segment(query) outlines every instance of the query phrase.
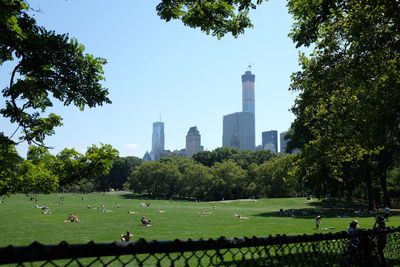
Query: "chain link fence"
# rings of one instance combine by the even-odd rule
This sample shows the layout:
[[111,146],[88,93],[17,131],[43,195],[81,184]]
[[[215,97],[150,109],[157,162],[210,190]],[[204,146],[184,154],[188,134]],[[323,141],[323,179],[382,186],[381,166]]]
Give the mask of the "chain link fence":
[[293,236],[278,235],[278,236],[227,239],[223,237],[218,239],[196,240],[153,241],[149,242],[143,239],[133,242],[116,242],[105,244],[90,242],[86,244],[72,245],[62,242],[57,245],[45,245],[35,242],[29,246],[23,247],[8,246],[0,249],[0,264],[8,264],[12,266],[400,266],[400,227],[390,229],[362,231],[352,234],[346,232]]

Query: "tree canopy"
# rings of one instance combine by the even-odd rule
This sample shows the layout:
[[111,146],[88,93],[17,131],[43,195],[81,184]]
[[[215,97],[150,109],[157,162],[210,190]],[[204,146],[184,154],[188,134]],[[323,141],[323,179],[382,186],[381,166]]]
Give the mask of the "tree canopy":
[[[84,54],[84,46],[78,43],[76,39],[70,37],[66,34],[59,34],[36,24],[35,19],[28,14],[29,7],[25,0],[0,0],[0,66],[8,61],[13,63],[13,68],[8,80],[8,86],[2,89],[2,106],[0,114],[16,126],[15,132],[9,136],[0,133],[0,144],[10,144],[25,141],[31,144],[43,145],[46,136],[54,134],[54,128],[61,125],[62,118],[54,113],[45,114],[46,109],[53,106],[54,99],[60,101],[66,106],[73,104],[82,110],[86,107],[93,107],[112,102],[107,96],[109,91],[100,83],[104,80],[102,67],[107,61],[103,58],[95,57],[89,54]],[[17,141],[14,136],[19,131],[21,133]]]
[[62,189],[69,189],[82,182],[86,183],[109,173],[115,159],[118,155],[118,151],[110,145],[101,144],[100,146],[93,145],[87,148],[87,151],[83,154],[79,153],[74,149],[64,149],[56,155],[52,155],[47,148],[30,145],[27,155],[27,159],[24,160],[17,154],[14,146],[10,145],[8,149],[2,150],[0,145],[0,159],[5,159],[1,161],[0,178],[0,196],[20,192],[27,193],[31,192],[35,193],[39,192],[46,193],[50,193]]
[[199,28],[204,32],[220,38],[229,33],[236,37],[241,34],[243,34],[245,29],[253,26],[249,17],[249,10],[256,8],[256,4],[261,4],[263,0],[252,1],[250,0],[209,0],[205,1],[187,0],[163,0],[156,7],[158,14],[164,20],[169,21],[172,19],[179,19],[187,26],[194,28]]

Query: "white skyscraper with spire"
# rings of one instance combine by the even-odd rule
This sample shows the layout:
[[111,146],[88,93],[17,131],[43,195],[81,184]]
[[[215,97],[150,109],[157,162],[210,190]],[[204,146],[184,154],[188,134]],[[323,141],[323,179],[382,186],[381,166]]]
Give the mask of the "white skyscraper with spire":
[[251,70],[247,70],[242,76],[242,112],[238,112],[226,115],[223,118],[223,147],[232,147],[236,148],[240,150],[255,150],[255,75],[251,73]]

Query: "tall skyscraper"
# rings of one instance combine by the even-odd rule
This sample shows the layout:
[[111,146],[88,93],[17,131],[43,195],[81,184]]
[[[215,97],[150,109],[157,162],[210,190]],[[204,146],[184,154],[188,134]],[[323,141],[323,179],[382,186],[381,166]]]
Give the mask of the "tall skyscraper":
[[190,158],[196,153],[202,151],[201,142],[201,136],[196,126],[190,128],[186,136],[186,156]]
[[237,112],[223,116],[223,147],[231,147],[236,148],[240,150],[255,150],[255,135],[254,118],[254,114],[247,112]]
[[262,147],[263,149],[267,149],[275,153],[278,153],[278,132],[275,130],[270,130],[272,131],[268,131],[262,132]]
[[242,76],[242,112],[238,112],[226,115],[223,118],[223,147],[232,147],[237,148],[241,150],[255,150],[255,76],[250,70],[245,72]]
[[152,147],[151,156],[152,160],[158,160],[162,157],[161,156],[165,149],[165,146],[164,123],[160,121],[158,122],[154,122],[153,124],[152,143]]

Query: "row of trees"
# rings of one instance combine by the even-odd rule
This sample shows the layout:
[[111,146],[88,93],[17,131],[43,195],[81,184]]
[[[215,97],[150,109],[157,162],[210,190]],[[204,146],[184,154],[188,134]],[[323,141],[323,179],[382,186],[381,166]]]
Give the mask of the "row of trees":
[[[327,174],[323,180],[317,176],[313,180],[301,173],[303,167],[299,163],[304,159],[302,153],[277,155],[268,151],[240,151],[230,148],[218,148],[213,151],[205,151],[194,155],[192,159],[174,156],[165,157],[158,161],[144,162],[136,157],[118,157],[118,152],[109,145],[102,145],[98,147],[93,145],[83,154],[79,153],[73,149],[65,149],[56,155],[51,155],[46,148],[31,146],[25,160],[20,157],[13,146],[0,154],[1,159],[0,186],[0,195],[21,192],[40,192],[47,193],[58,191],[84,192],[118,190],[128,189],[140,194],[144,193],[151,197],[169,198],[174,197],[189,199],[212,200],[246,198],[304,196],[310,194],[337,197],[351,197],[368,198],[369,194],[379,203],[381,190],[377,179],[372,179],[370,193],[365,184],[358,182],[361,178],[355,170],[348,169],[346,181],[339,181],[332,179]],[[388,190],[391,197],[400,200],[400,168],[392,168],[388,174]]]
[[[169,198],[175,196],[188,199],[213,200],[247,198],[274,197],[286,197],[295,196],[302,193],[301,186],[290,173],[293,166],[294,155],[289,154],[277,156],[268,151],[240,151],[230,148],[219,148],[211,152],[202,152],[193,156],[193,159],[172,156],[163,158],[159,161],[145,162],[133,170],[125,186],[138,193],[146,192],[150,197],[164,197]],[[210,166],[204,164],[195,159],[203,159],[204,154],[226,156],[220,158]],[[262,154],[269,155],[268,159],[263,161],[258,164],[253,162],[253,157],[258,157]]]
[[243,198],[276,197],[289,197],[305,193],[301,185],[292,174],[296,156],[288,154],[279,156],[269,151],[241,151],[231,148],[221,148],[196,154],[192,159],[174,156],[165,157],[158,161],[144,162],[136,157],[118,157],[118,152],[109,145],[102,145],[98,147],[94,145],[88,148],[84,154],[79,153],[73,149],[65,149],[55,155],[50,154],[47,148],[30,146],[25,160],[20,157],[12,145],[7,151],[0,151],[1,160],[0,187],[0,195],[10,194],[20,192],[48,193],[56,191],[89,192],[129,189],[139,194],[144,193],[151,197],[161,197],[165,198],[176,197],[189,199],[212,200]]
[[48,193],[60,190],[70,190],[78,186],[82,188],[82,184],[86,184],[95,178],[109,173],[115,159],[118,155],[118,151],[110,145],[101,144],[100,146],[92,145],[83,155],[73,149],[65,149],[54,156],[45,147],[30,146],[25,161],[20,157],[16,151],[14,146],[10,145],[4,150],[0,149],[0,195],[4,195],[21,192],[26,193],[31,192],[38,193],[36,192]]

